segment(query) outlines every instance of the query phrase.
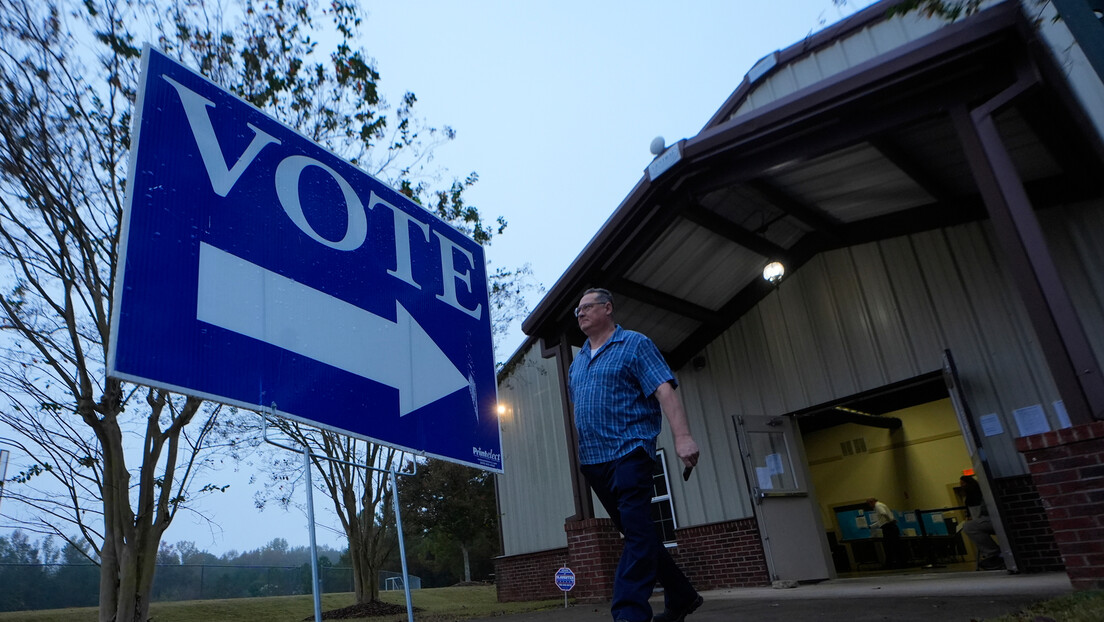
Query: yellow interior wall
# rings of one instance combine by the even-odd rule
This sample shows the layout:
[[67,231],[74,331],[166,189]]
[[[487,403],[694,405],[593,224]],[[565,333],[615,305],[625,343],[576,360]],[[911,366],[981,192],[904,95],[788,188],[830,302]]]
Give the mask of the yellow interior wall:
[[[872,495],[900,512],[918,509],[933,509],[958,505],[953,491],[963,470],[972,466],[952,404],[949,398],[882,415],[901,419],[903,425],[894,431],[855,424],[845,424],[803,435],[813,483],[826,529],[839,531],[832,507],[862,502]],[[863,437],[867,446],[867,452],[843,456],[841,442]]]

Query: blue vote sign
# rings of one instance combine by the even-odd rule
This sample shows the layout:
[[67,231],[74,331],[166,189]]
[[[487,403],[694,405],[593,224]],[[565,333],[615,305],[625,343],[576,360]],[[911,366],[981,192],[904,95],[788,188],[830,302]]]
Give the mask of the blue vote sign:
[[480,246],[395,190],[159,52],[147,48],[136,106],[126,205],[112,317],[108,369],[114,377],[278,415],[409,451],[499,472],[502,466],[485,258]]
[[575,580],[576,578],[574,573],[569,567],[562,567],[555,573],[555,580],[557,587],[563,591],[570,591],[575,585]]

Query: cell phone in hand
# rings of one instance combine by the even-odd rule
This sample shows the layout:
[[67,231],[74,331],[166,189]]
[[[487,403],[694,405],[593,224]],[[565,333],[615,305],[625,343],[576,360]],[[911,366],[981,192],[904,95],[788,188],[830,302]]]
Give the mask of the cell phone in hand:
[[683,471],[682,476],[684,481],[688,481],[689,478],[693,470],[694,466],[686,466]]

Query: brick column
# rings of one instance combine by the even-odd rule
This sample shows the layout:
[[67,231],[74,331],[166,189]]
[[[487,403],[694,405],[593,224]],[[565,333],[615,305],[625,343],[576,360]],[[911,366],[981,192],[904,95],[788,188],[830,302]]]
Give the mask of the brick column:
[[749,518],[740,520],[698,526],[676,530],[677,548],[670,550],[673,558],[697,590],[708,590],[724,588],[769,586],[770,582],[764,551],[756,519]]
[[1024,454],[1037,489],[1042,501],[1073,587],[1078,590],[1104,589],[1104,420],[1092,423],[1016,439],[1017,450]]
[[576,585],[569,595],[580,602],[603,602],[612,600],[614,575],[621,555],[622,543],[620,534],[610,519],[591,518],[577,521],[569,521],[564,524],[568,542],[568,565],[576,575]]
[[1019,570],[1026,573],[1064,571],[1065,567],[1048,518],[1048,514],[1030,474],[996,479],[992,482],[994,495],[996,499],[1010,548],[1014,551]]

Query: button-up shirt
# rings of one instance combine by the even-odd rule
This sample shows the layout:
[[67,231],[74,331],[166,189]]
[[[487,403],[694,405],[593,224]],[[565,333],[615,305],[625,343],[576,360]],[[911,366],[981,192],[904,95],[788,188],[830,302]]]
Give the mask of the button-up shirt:
[[570,389],[579,441],[579,460],[581,464],[595,464],[615,460],[640,447],[655,455],[657,437],[662,426],[662,411],[654,391],[668,380],[677,386],[673,373],[652,341],[641,333],[624,329],[618,325],[610,339],[592,354],[589,338],[569,368]]
[[874,514],[875,527],[880,528],[892,522],[897,521],[892,511],[882,502],[878,501],[875,503]]

